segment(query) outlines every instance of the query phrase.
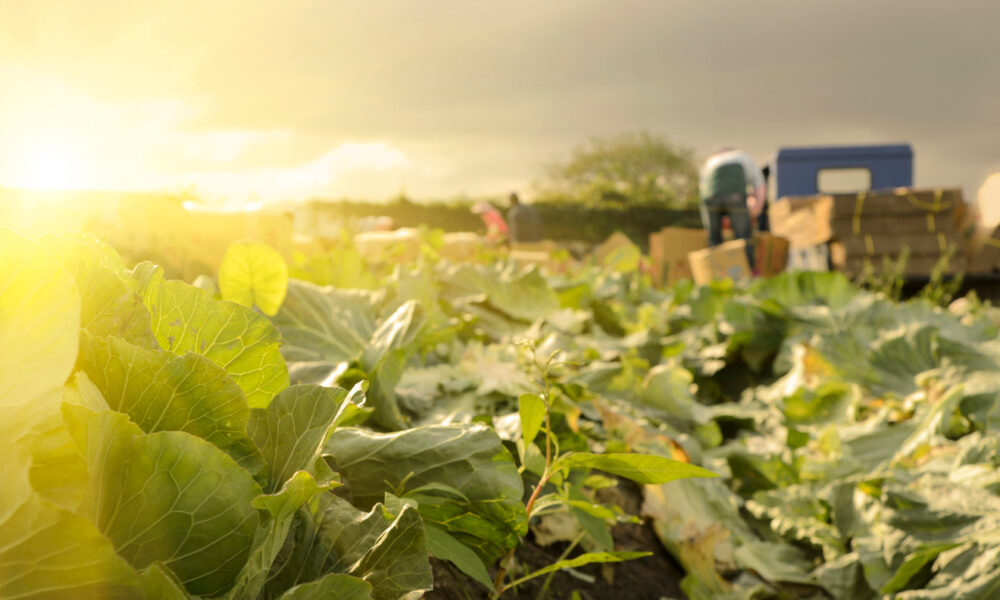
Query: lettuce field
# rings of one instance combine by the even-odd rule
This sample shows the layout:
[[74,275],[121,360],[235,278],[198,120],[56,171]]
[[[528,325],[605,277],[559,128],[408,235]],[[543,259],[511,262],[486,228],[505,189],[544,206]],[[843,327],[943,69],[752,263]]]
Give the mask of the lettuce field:
[[460,598],[989,599],[1000,597],[1000,343],[1000,312],[969,297],[942,309],[923,300],[898,303],[857,287],[838,273],[799,272],[737,285],[653,287],[628,247],[606,261],[549,272],[495,257],[456,264],[438,258],[430,242],[410,264],[366,265],[350,247],[287,262],[269,247],[249,242],[232,244],[218,272],[189,283],[168,278],[155,263],[133,264],[96,238],[72,234],[30,238],[0,229],[0,598],[33,599],[456,599]]

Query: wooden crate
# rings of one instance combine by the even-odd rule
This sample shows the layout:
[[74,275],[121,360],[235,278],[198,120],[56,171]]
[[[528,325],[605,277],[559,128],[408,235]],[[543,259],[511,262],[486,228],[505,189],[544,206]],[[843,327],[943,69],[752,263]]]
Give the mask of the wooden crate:
[[866,234],[839,238],[840,242],[848,253],[853,255],[894,254],[900,254],[907,248],[911,255],[931,254],[938,255],[945,253],[951,248],[958,248],[961,242],[956,234],[940,232],[933,234],[925,233],[881,234]]
[[899,188],[892,191],[782,198],[773,204],[770,213],[773,233],[789,239],[791,247],[800,248],[855,236],[871,235],[878,236],[901,234],[913,235],[924,234],[934,238],[939,233],[960,234],[969,223],[969,212],[958,189],[916,190],[908,188]]
[[896,260],[905,251],[909,252],[907,274],[928,274],[942,256],[954,251],[951,271],[962,270],[968,262],[970,212],[958,189],[915,190],[908,187],[885,191],[786,198],[775,203],[772,212],[772,231],[788,238],[793,249],[801,249],[829,243],[832,267],[856,274],[867,259],[877,268],[881,268],[884,256]]

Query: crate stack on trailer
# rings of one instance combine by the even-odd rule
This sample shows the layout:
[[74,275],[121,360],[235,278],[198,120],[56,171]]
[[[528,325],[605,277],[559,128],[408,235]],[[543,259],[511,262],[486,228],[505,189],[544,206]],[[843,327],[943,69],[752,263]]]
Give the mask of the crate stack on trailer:
[[882,191],[790,197],[783,198],[774,203],[771,210],[772,229],[778,235],[788,238],[793,251],[801,254],[818,246],[826,246],[818,253],[828,259],[831,268],[853,275],[860,274],[868,263],[877,270],[888,262],[897,263],[905,256],[904,274],[908,276],[927,275],[938,265],[948,272],[967,271],[972,257],[974,225],[969,207],[964,203],[960,189],[933,189],[919,190],[908,187]]

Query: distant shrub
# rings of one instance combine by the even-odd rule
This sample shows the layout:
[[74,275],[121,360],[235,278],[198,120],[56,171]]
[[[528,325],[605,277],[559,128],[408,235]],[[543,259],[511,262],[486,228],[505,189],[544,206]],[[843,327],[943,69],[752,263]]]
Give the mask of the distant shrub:
[[[700,228],[701,224],[698,212],[694,210],[674,209],[655,204],[616,204],[590,205],[552,200],[533,203],[543,223],[544,238],[562,241],[581,241],[589,243],[599,243],[615,232],[622,231],[643,249],[647,247],[649,234],[668,226]],[[417,227],[424,225],[446,231],[479,231],[485,229],[479,217],[471,212],[471,202],[448,201],[428,203],[418,203],[405,198],[400,198],[389,202],[333,201],[314,200],[307,205],[313,218],[328,221],[336,219],[349,223],[365,217],[387,215],[393,218],[396,227]],[[504,213],[507,209],[505,201],[493,203]]]

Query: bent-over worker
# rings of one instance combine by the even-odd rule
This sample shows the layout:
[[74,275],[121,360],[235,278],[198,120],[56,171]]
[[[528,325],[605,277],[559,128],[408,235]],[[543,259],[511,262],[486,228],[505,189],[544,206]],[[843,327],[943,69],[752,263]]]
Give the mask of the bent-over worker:
[[742,151],[732,148],[722,148],[707,159],[700,172],[701,217],[708,232],[708,243],[711,248],[722,243],[722,217],[728,215],[735,238],[747,240],[746,252],[749,265],[754,269],[754,260],[752,244],[752,220],[760,214],[765,198],[765,188],[761,172],[751,157]]

